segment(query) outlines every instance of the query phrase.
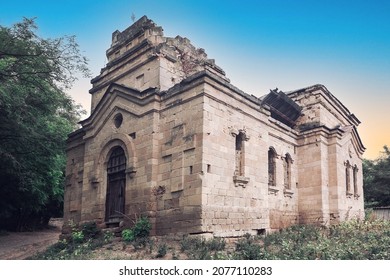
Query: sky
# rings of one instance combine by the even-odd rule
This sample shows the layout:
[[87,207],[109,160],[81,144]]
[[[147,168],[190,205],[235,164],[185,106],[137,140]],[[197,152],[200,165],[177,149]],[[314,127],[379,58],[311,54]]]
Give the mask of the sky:
[[[39,36],[46,38],[56,38],[67,35],[75,35],[83,54],[88,58],[92,76],[97,76],[106,63],[105,52],[111,44],[111,34],[116,30],[122,31],[132,24],[132,14],[138,19],[145,14],[158,25],[163,27],[165,36],[170,37],[180,36],[189,38],[194,46],[205,49],[206,53],[225,71],[232,84],[249,94],[263,96],[276,87],[283,91],[289,91],[321,83],[346,106],[362,122],[357,129],[366,148],[364,158],[374,159],[381,155],[384,145],[390,145],[390,1],[332,0],[275,0],[241,1],[219,0],[176,1],[168,0],[113,0],[109,1],[97,0],[42,1],[34,0],[16,0],[10,1],[0,0],[0,26],[10,26],[24,18],[36,18]],[[89,112],[90,106],[90,79],[80,78],[69,94]]]

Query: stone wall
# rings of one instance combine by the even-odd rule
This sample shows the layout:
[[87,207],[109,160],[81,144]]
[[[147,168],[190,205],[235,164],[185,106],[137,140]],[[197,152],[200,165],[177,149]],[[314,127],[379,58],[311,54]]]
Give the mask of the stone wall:
[[[239,236],[246,233],[257,234],[276,230],[300,223],[328,225],[352,218],[363,218],[362,157],[364,150],[356,129],[360,121],[323,86],[317,85],[285,94],[275,90],[267,101],[245,93],[231,85],[224,72],[209,59],[203,49],[194,48],[188,39],[180,37],[168,38],[163,36],[162,29],[144,17],[123,32],[115,31],[111,47],[107,52],[108,64],[92,82],[92,112],[89,118],[81,122],[82,128],[69,136],[68,142],[64,215],[66,221],[82,222],[95,221],[102,227],[111,226],[105,217],[108,180],[107,165],[112,151],[120,146],[126,156],[124,213],[115,225],[132,226],[134,220],[143,215],[151,219],[153,235],[180,234],[186,233],[222,236]],[[271,149],[274,160],[270,168],[268,153]]]

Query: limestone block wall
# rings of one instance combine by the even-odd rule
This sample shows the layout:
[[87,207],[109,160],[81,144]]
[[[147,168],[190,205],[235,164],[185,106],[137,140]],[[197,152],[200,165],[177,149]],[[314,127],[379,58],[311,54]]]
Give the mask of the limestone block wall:
[[[122,147],[125,152],[127,160],[126,166],[127,170],[126,184],[125,213],[130,219],[140,214],[147,213],[151,208],[151,182],[154,180],[153,175],[153,170],[157,165],[154,149],[157,136],[152,132],[157,131],[157,124],[152,110],[154,106],[152,102],[146,106],[141,106],[134,104],[130,107],[127,100],[114,94],[109,98],[113,98],[115,102],[107,102],[106,107],[102,108],[101,112],[86,123],[84,128],[87,133],[84,137],[85,145],[83,182],[82,189],[82,198],[81,221],[85,221],[94,220],[100,223],[104,222],[107,187],[107,164],[111,151],[117,146]],[[115,120],[119,113],[123,118],[121,125],[117,127]]]
[[298,121],[297,125],[302,129],[310,128],[316,126],[324,125],[331,129],[337,126],[357,125],[349,118],[350,112],[334,97],[322,86],[317,86],[317,89],[314,88],[304,93],[295,94],[289,96],[302,107],[302,115]]
[[[335,209],[331,214],[332,223],[335,223],[353,218],[364,219],[364,201],[363,184],[362,163],[361,159],[352,142],[352,136],[350,133],[346,133],[339,141],[339,145],[336,146],[337,152],[334,157],[334,164],[333,162],[334,169],[337,173],[333,173],[333,182],[334,180],[332,195],[330,201],[332,208]],[[347,178],[349,175],[349,181]]]
[[64,223],[65,227],[70,222],[78,223],[81,218],[81,209],[82,205],[81,201],[82,193],[83,178],[84,168],[84,155],[85,149],[83,139],[83,133],[76,133],[72,140],[71,146],[67,148],[66,180],[64,194]]
[[[268,114],[259,109],[252,101],[237,93],[233,92],[226,88],[219,88],[215,85],[211,87],[206,87],[206,93],[204,105],[204,115],[203,168],[207,171],[204,176],[203,189],[204,230],[216,235],[231,236],[241,235],[247,232],[255,234],[272,229],[278,229],[298,222],[298,209],[297,204],[298,194],[296,188],[297,176],[296,159],[292,129],[279,126],[282,124],[270,123]],[[268,182],[268,150],[271,146],[275,147],[280,155],[277,161],[277,185],[270,192]],[[284,182],[283,159],[287,153],[291,155],[294,162],[291,169],[291,190],[285,191]],[[237,177],[236,138],[241,132],[244,136],[243,147],[243,174]]]
[[328,199],[328,183],[327,170],[328,166],[327,157],[328,154],[326,144],[322,136],[318,133],[311,133],[310,135],[305,135],[300,139],[298,149],[297,147],[298,163],[298,174],[299,196],[298,202],[299,214],[299,223],[304,224],[327,224],[329,210]]
[[198,233],[202,232],[202,182],[204,171],[202,164],[203,110],[203,99],[201,93],[203,89],[196,87],[176,95],[168,93],[166,98],[162,102],[159,117],[159,132],[160,136],[159,149],[159,162],[156,189],[155,187],[157,204],[156,213],[156,227],[158,235],[178,233]]
[[[299,195],[297,186],[298,184],[298,157],[296,151],[296,136],[293,129],[290,128],[283,124],[279,123],[276,125],[271,122],[267,129],[268,131],[267,147],[272,149],[276,152],[275,167],[275,183],[271,186],[268,181],[268,166],[266,166],[268,193],[268,205],[270,213],[269,218],[271,231],[287,227],[298,223],[298,197]],[[292,160],[290,167],[290,180],[287,186],[285,173],[286,163],[286,155],[290,156]],[[268,150],[265,152],[268,157]],[[264,162],[268,164],[268,159]]]
[[92,94],[91,103],[91,111],[93,111],[103,96],[110,84],[113,82],[127,86],[141,91],[151,87],[159,87],[159,63],[157,57],[152,55],[153,53],[153,47],[147,43],[144,47],[137,50],[132,53],[130,58],[122,60],[115,64],[106,66],[102,71],[100,75],[90,81],[93,86],[90,92]]

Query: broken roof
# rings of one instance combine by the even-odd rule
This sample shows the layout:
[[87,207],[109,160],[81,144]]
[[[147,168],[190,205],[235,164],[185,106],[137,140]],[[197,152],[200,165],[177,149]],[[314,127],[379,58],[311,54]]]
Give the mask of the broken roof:
[[270,107],[271,117],[291,127],[295,125],[296,120],[298,119],[301,114],[302,108],[284,93],[277,89],[269,91],[271,92],[262,99],[262,104],[266,104]]

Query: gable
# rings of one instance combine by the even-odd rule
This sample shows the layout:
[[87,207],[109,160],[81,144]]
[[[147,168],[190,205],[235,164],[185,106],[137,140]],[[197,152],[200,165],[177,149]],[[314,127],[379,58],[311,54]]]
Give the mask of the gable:
[[[315,98],[326,107],[327,110],[333,114],[341,116],[345,121],[343,121],[338,117],[341,123],[347,122],[352,125],[359,126],[360,122],[355,115],[350,112],[346,106],[341,102],[323,85],[318,84],[312,86],[292,91],[286,93],[288,97],[289,97],[296,102],[300,104],[300,100],[306,97],[311,96],[316,96]],[[321,100],[318,99],[317,95],[321,95]]]
[[121,113],[125,116],[131,115],[132,117],[139,118],[153,110],[153,101],[159,101],[159,96],[155,89],[149,89],[141,92],[141,91],[113,83],[109,87],[91,115],[86,119],[80,122],[81,125],[86,134],[86,138],[93,137],[106,125],[108,121],[113,120],[116,114]]

